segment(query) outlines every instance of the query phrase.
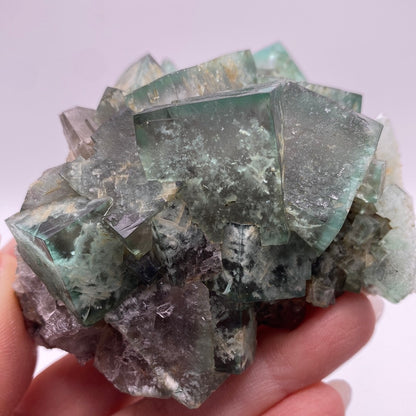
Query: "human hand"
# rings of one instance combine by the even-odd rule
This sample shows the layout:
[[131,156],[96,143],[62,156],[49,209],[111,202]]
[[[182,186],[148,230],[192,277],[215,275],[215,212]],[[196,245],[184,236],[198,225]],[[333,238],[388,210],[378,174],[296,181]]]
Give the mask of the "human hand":
[[[173,400],[132,398],[116,390],[90,363],[81,367],[71,355],[63,358],[32,380],[36,357],[36,348],[25,329],[22,315],[11,285],[15,276],[16,261],[13,255],[13,245],[9,244],[0,252],[0,369],[0,415],[43,416],[55,415],[66,416],[102,415],[131,416],[188,416],[250,416],[258,415],[301,416],[336,416],[345,414],[343,398],[335,389],[321,380],[358,351],[370,338],[374,328],[378,306],[374,309],[366,296],[359,294],[346,294],[337,299],[337,304],[327,309],[312,309],[303,323],[296,329],[291,331],[260,327],[258,335],[258,346],[255,361],[242,375],[232,376],[197,410],[189,410]],[[341,384],[337,386],[343,388],[348,394],[348,388]]]

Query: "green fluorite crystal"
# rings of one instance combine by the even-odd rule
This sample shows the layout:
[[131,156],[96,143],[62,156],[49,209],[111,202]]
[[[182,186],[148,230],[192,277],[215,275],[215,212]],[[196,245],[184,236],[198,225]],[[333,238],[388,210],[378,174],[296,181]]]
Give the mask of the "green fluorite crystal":
[[275,79],[279,77],[296,81],[304,81],[305,78],[282,44],[279,42],[271,45],[259,51],[254,54],[254,59],[257,67],[257,71],[259,79],[262,82]]
[[136,89],[127,96],[126,100],[130,108],[136,111],[141,111],[156,105],[170,104],[175,101],[193,97],[209,95],[220,91],[233,90],[257,83],[256,72],[256,67],[250,51],[242,51],[220,57],[208,62],[189,68],[170,73],[140,88]]
[[[149,112],[138,113],[135,117],[137,140],[147,178],[162,181],[180,181],[184,183],[178,195],[188,206],[193,218],[212,241],[219,242],[223,241],[223,229],[228,223],[249,224],[259,224],[264,245],[287,243],[288,231],[284,210],[278,144],[274,133],[273,120],[271,109],[270,94],[260,93],[232,97],[222,96],[217,98],[172,106]],[[158,163],[160,159],[167,160],[164,164]]]
[[415,248],[416,232],[414,226],[414,214],[412,202],[409,195],[396,185],[391,185],[385,188],[380,198],[375,205],[378,214],[384,218],[388,218],[391,229],[378,244],[378,250],[374,250],[372,254],[374,258],[371,266],[365,270],[364,284],[369,290],[380,294],[393,302],[397,302],[404,298],[407,294],[413,291],[415,286],[415,276],[414,272],[416,267]]
[[91,324],[102,319],[105,313],[113,308],[120,298],[125,296],[137,283],[137,276],[134,270],[135,266],[129,267],[134,258],[125,249],[123,242],[103,221],[103,217],[112,203],[110,198],[98,199],[91,201],[81,197],[63,199],[32,209],[25,210],[14,219],[9,220],[13,234],[20,245],[19,249],[37,275],[42,275],[44,282],[50,291],[61,299],[76,316],[86,324]]
[[131,65],[120,77],[115,86],[116,88],[128,93],[148,84],[160,77],[164,76],[164,71],[161,66],[157,63],[151,55],[146,55],[139,60]]
[[411,198],[401,189],[398,154],[389,123],[383,117],[376,122],[361,114],[361,95],[307,82],[284,47],[278,42],[252,55],[249,50],[234,53],[179,71],[169,59],[159,65],[149,54],[132,64],[103,95],[96,110],[76,106],[60,115],[70,152],[66,163],[48,170],[30,187],[20,212],[7,220],[18,246],[19,267],[16,288],[30,332],[39,344],[69,350],[83,363],[94,357],[94,364],[117,388],[130,394],[157,397],[172,397],[189,407],[197,407],[231,374],[241,373],[253,360],[259,323],[292,330],[303,320],[307,303],[326,308],[345,291],[379,293],[395,303],[414,290],[416,266],[416,236]]
[[284,142],[284,193],[286,210],[291,228],[310,245],[321,251],[325,250],[341,228],[352,202],[373,157],[382,128],[378,123],[363,116],[350,111],[330,100],[295,84],[289,84],[284,87],[279,95],[279,107],[280,113],[277,118],[277,129]]

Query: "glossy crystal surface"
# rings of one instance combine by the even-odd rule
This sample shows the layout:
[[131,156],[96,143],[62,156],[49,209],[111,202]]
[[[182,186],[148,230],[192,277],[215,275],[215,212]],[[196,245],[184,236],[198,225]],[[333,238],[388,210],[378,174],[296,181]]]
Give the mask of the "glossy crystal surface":
[[242,373],[254,359],[258,324],[293,330],[304,319],[307,304],[327,308],[345,291],[377,293],[396,303],[414,290],[416,270],[416,238],[412,200],[401,187],[400,162],[391,126],[384,117],[375,121],[361,114],[361,95],[308,82],[282,44],[277,43],[253,54],[249,50],[229,54],[180,71],[167,59],[160,65],[148,54],[131,65],[113,86],[106,88],[96,110],[76,107],[62,113],[61,120],[70,151],[66,163],[48,170],[29,188],[20,212],[6,220],[17,242],[18,276],[15,286],[29,331],[39,345],[62,348],[75,355],[82,364],[93,358],[95,366],[121,391],[137,396],[172,397],[189,408],[197,408],[229,375]]

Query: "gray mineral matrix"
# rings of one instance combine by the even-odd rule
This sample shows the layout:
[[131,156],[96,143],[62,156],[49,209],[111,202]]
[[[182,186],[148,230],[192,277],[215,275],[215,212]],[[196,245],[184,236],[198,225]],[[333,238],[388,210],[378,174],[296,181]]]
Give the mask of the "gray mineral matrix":
[[190,68],[176,70],[171,60],[160,65],[148,54],[127,68],[114,86],[106,89],[97,109],[76,107],[62,113],[61,120],[69,148],[68,162],[46,171],[30,188],[20,212],[6,220],[18,244],[18,278],[15,286],[29,331],[39,345],[61,348],[74,354],[82,364],[93,358],[95,366],[121,391],[137,396],[172,397],[189,408],[197,408],[231,374],[241,373],[254,360],[257,324],[292,329],[302,321],[307,303],[326,308],[344,291],[377,293],[396,303],[414,290],[416,271],[416,243],[412,199],[401,188],[397,146],[388,120],[381,118],[375,121],[361,114],[361,95],[308,82],[280,42],[252,54],[247,50],[226,55]]

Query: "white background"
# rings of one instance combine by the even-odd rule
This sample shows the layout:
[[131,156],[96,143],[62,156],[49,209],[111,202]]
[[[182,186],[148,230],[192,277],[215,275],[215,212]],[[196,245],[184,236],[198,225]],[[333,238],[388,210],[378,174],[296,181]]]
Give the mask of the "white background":
[[[41,1],[0,1],[0,220],[19,210],[28,186],[47,168],[61,163],[66,157],[66,146],[58,118],[60,112],[76,105],[95,107],[105,87],[112,84],[127,65],[149,51],[158,61],[168,56],[180,67],[190,66],[228,52],[249,48],[255,51],[279,39],[284,43],[310,81],[362,93],[364,97],[363,113],[375,118],[381,111],[391,118],[401,147],[405,187],[415,198],[416,194],[415,130],[416,124],[415,88],[416,65],[416,1],[322,1],[196,1],[113,1],[101,0]],[[416,389],[416,330],[415,325],[416,303],[414,294],[398,305],[388,305],[370,344],[333,376],[347,379],[353,385],[353,400],[347,415],[408,416],[416,414],[414,400]],[[41,353],[39,368],[43,368],[51,357],[50,353]],[[10,235],[2,221],[0,227],[4,245]]]

